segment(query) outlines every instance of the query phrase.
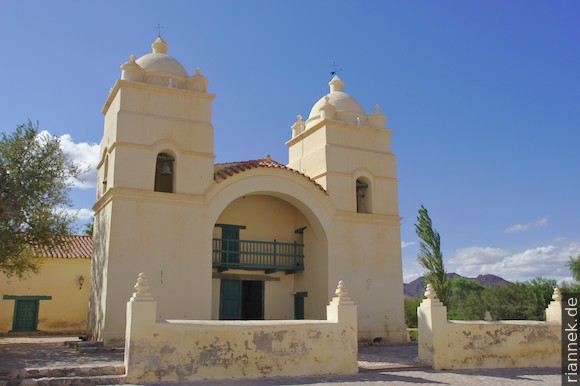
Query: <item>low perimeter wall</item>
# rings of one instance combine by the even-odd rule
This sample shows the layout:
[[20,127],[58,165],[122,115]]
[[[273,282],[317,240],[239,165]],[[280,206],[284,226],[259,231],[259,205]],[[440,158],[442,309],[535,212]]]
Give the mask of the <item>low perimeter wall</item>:
[[555,293],[554,298],[548,309],[546,322],[534,321],[448,321],[446,307],[435,297],[435,293],[428,287],[424,300],[418,308],[419,346],[419,359],[437,369],[510,368],[535,367],[561,367],[561,304]]
[[357,310],[341,282],[334,298],[327,308],[327,320],[277,321],[198,321],[176,320],[156,321],[156,303],[149,293],[145,277],[141,274],[134,294],[127,306],[127,325],[125,341],[125,362],[127,382],[148,382],[271,377],[276,376],[289,376],[357,373],[358,369],[357,322]]

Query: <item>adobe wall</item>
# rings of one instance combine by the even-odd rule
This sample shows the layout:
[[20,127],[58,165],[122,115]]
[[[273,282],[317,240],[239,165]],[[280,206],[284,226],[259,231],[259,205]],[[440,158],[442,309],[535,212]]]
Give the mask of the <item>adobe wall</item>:
[[127,382],[159,382],[215,379],[261,378],[265,377],[356,373],[358,369],[357,322],[356,307],[340,283],[336,296],[327,308],[328,320],[280,321],[207,321],[177,320],[155,321],[156,305],[141,274],[136,291],[127,306],[127,327],[125,353],[125,362]]
[[[448,321],[446,307],[438,300],[429,285],[425,298],[418,308],[419,346],[419,360],[432,365],[435,370],[449,369],[516,368],[535,367],[550,368],[557,368],[561,366],[561,321],[554,312],[548,312],[547,322],[533,321]],[[550,311],[559,309],[559,303],[555,300],[548,309]]]

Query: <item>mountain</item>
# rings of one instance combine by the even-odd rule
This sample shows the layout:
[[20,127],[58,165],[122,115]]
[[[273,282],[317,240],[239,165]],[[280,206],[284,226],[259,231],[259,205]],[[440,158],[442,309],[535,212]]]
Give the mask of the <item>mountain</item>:
[[[423,296],[425,289],[424,277],[422,276],[409,283],[404,283],[404,295],[407,297],[414,297]],[[477,281],[480,284],[487,288],[495,285],[506,286],[511,283],[500,277],[489,274],[484,275],[480,275],[475,278],[466,278]],[[462,277],[455,273],[447,273],[446,278]]]

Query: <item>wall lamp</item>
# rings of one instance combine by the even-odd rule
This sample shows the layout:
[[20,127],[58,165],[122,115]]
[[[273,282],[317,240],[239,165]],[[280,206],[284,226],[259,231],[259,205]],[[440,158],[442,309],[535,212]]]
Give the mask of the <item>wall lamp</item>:
[[84,275],[80,275],[78,279],[79,289],[80,290],[81,290],[85,280],[86,279],[82,276]]

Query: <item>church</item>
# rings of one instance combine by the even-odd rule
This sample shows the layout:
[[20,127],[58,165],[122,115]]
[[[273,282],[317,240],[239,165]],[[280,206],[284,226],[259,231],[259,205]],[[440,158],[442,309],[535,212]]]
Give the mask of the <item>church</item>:
[[344,280],[358,309],[358,339],[362,342],[376,340],[399,342],[406,340],[404,316],[400,224],[395,157],[391,150],[391,131],[386,128],[386,118],[376,105],[370,114],[347,92],[343,81],[336,74],[329,83],[330,91],[314,103],[306,121],[300,116],[288,131],[288,163],[284,164],[270,158],[215,164],[214,139],[221,137],[212,124],[212,102],[216,96],[208,91],[208,81],[198,68],[192,76],[168,51],[169,45],[159,36],[152,45],[152,52],[138,58],[133,56],[121,66],[121,76],[112,88],[103,107],[104,129],[101,143],[94,225],[88,328],[89,338],[111,345],[123,343],[127,300],[133,291],[131,284],[141,271],[146,274],[158,305],[156,319],[250,320],[325,319],[327,306],[339,280]]

